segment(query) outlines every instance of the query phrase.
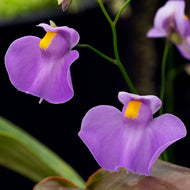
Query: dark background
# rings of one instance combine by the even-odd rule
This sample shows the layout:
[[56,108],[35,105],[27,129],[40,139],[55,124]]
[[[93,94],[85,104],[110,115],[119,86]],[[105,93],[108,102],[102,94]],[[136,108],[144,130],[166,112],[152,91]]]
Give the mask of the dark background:
[[[87,49],[78,49],[80,53],[80,58],[74,62],[71,68],[72,79],[75,93],[74,98],[64,104],[55,105],[43,101],[42,104],[38,104],[39,98],[17,91],[10,83],[4,64],[4,56],[10,44],[17,38],[28,35],[43,37],[45,33],[42,28],[36,27],[36,25],[43,22],[48,23],[51,18],[58,26],[65,25],[76,29],[80,35],[80,43],[87,43],[92,45],[103,52],[108,55],[113,56],[111,29],[98,6],[94,5],[76,14],[62,13],[61,9],[39,12],[24,17],[20,17],[13,21],[8,21],[0,23],[0,85],[1,89],[0,98],[0,115],[6,118],[22,128],[46,145],[61,157],[80,173],[85,180],[94,172],[99,168],[94,159],[77,135],[80,128],[81,121],[86,112],[95,105],[112,105],[121,109],[122,105],[117,98],[118,91],[129,91],[129,90],[117,67],[99,57]],[[164,44],[162,40],[146,39],[146,33],[153,23],[153,16],[157,9],[163,2],[157,1],[152,5],[137,1],[131,4],[132,13],[130,17],[121,19],[117,26],[119,47],[121,59],[137,89],[140,94],[152,94],[159,95],[160,75],[160,64]],[[190,82],[190,78],[184,71],[176,78],[175,99],[175,114],[181,118],[189,129]],[[24,177],[6,169],[0,167],[0,188],[5,189],[15,189],[24,190],[33,188],[34,183]],[[189,135],[175,144],[175,151],[176,163],[190,168],[189,144]],[[176,49],[174,48],[175,65],[181,64],[185,65],[188,61],[183,59]]]

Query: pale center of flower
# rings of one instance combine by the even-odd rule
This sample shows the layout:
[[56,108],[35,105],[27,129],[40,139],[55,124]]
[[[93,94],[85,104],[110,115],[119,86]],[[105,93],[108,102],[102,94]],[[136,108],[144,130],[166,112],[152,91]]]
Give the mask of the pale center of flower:
[[181,40],[182,41],[178,33],[177,32],[173,32],[175,33],[172,33],[171,37],[171,41],[172,41],[178,44],[181,44]]
[[[172,41],[178,44],[181,44],[182,42],[181,36],[179,35],[177,31],[173,30],[175,31],[171,32],[171,37],[170,35],[171,41]],[[184,19],[187,20],[188,20],[188,16],[184,14]]]
[[141,103],[142,102],[133,100],[129,102],[126,109],[125,114],[126,117],[134,119],[138,116],[139,111],[141,104]]
[[54,37],[57,33],[53,32],[47,32],[45,36],[41,39],[40,44],[39,43],[40,48],[46,50]]

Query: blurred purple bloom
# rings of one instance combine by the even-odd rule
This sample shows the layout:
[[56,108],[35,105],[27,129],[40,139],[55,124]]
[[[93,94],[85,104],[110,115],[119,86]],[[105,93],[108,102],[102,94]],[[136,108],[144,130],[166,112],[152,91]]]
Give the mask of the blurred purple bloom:
[[78,32],[71,28],[65,26],[59,27],[55,27],[45,24],[38,25],[43,28],[47,32],[43,39],[33,36],[26,36],[18,39],[11,44],[5,56],[5,63],[11,83],[19,90],[28,93],[46,100],[51,103],[63,103],[71,99],[74,93],[72,83],[70,71],[70,67],[73,62],[79,57],[78,51],[71,49],[79,42],[79,36]]
[[185,57],[186,59],[190,59],[190,24],[188,18],[184,13],[185,9],[185,4],[184,0],[168,0],[165,5],[159,9],[158,10],[155,16],[154,21],[154,28],[150,29],[147,35],[149,37],[157,38],[158,37],[165,37],[171,40],[176,46],[184,58]]
[[72,1],[73,0],[58,0],[58,4],[62,4],[62,10],[64,11],[68,8]]
[[153,115],[161,106],[161,100],[155,96],[140,96],[124,92],[120,92],[118,96],[119,100],[124,104],[122,112],[113,106],[103,105],[95,107],[88,111],[83,119],[81,128],[79,135],[91,152],[100,166],[105,169],[111,171],[117,171],[120,167],[124,167],[133,172],[145,175],[149,175],[152,167],[154,163],[161,153],[170,145],[186,135],[186,129],[182,121],[173,115],[169,114],[165,114],[153,119]]

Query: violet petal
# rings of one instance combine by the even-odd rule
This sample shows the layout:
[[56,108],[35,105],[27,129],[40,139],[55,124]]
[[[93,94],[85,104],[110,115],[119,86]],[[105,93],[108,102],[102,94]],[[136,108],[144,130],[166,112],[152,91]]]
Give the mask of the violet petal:
[[161,100],[156,96],[152,95],[147,95],[143,96],[137,95],[131,93],[123,92],[119,92],[118,97],[118,98],[123,104],[127,104],[129,101],[134,100],[139,100],[150,106],[151,111],[152,109],[152,114],[153,114],[158,111],[162,104]]
[[70,67],[73,62],[79,57],[78,51],[74,50],[72,52],[71,48],[78,43],[79,37],[78,33],[73,29],[66,27],[52,27],[45,24],[40,24],[48,31],[57,33],[54,35],[46,49],[41,49],[39,44],[40,44],[41,39],[33,36],[27,36],[19,39],[13,42],[10,46],[5,56],[5,64],[11,81],[14,86],[19,90],[28,93],[46,100],[51,103],[63,103],[71,99],[74,93],[72,83],[70,71]]

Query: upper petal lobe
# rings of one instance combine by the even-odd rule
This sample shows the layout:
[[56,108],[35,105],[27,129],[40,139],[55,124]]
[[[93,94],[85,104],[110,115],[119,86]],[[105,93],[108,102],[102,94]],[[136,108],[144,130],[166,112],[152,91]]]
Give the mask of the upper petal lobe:
[[79,41],[79,37],[80,39],[78,32],[75,30],[66,26],[57,27],[53,27],[49,25],[45,24],[40,24],[37,26],[43,27],[46,32],[50,31],[53,32],[57,33],[66,39],[70,45],[70,49],[72,49]]
[[118,98],[120,101],[121,102],[125,105],[126,103],[127,105],[129,101],[133,100],[137,100],[141,101],[147,105],[148,106],[150,106],[150,110],[151,108],[153,114],[157,111],[158,111],[162,104],[161,100],[157,97],[153,95],[148,95],[142,96],[130,93],[124,92],[119,92],[118,97]]

